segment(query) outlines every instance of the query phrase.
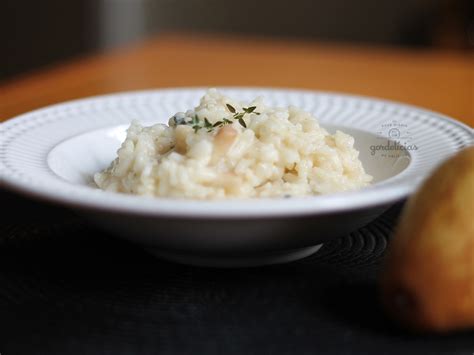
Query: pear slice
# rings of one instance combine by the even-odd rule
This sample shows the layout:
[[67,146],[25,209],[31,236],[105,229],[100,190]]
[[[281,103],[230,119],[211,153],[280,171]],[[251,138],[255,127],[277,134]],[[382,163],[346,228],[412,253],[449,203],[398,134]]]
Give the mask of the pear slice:
[[390,314],[404,324],[416,330],[441,332],[474,327],[474,146],[462,151],[442,164],[407,203],[400,219],[399,225],[391,242],[380,277],[382,303]]

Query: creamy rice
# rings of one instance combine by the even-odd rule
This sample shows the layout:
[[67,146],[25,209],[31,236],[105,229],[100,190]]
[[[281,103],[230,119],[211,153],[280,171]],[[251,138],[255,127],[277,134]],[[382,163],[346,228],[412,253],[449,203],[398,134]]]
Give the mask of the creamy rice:
[[126,138],[118,152],[118,156],[106,170],[95,174],[94,181],[103,190],[141,195],[203,199],[298,196],[331,193],[357,189],[368,185],[372,177],[366,173],[358,157],[359,153],[353,148],[354,138],[338,130],[333,136],[319,126],[318,121],[308,113],[294,107],[283,108],[267,107],[261,97],[246,105],[222,95],[212,88],[202,97],[199,105],[193,110],[177,114],[170,119],[169,126],[162,124],[144,127],[134,120],[128,129]]

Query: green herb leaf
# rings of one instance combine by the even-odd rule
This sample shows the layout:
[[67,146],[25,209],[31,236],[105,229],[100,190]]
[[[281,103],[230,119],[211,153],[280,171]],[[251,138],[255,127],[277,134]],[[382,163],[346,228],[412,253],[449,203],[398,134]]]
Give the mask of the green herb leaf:
[[232,124],[232,121],[226,118],[224,118],[223,121],[228,124]]
[[252,107],[244,108],[243,109],[244,111],[249,114],[253,112],[256,108],[256,106],[250,106]]
[[230,104],[226,104],[226,105],[228,109],[231,113],[235,113],[236,111],[236,109],[232,106]]
[[208,128],[212,127],[212,125],[207,118],[204,118],[204,127]]
[[244,128],[247,128],[247,126],[244,120],[242,119],[244,118],[239,118],[238,121]]

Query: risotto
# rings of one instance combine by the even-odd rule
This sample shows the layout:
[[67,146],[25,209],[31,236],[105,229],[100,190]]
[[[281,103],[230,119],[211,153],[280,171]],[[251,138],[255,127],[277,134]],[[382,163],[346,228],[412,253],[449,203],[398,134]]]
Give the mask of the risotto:
[[201,199],[265,197],[284,197],[323,194],[359,189],[369,184],[372,177],[366,173],[353,146],[354,140],[351,136],[339,131],[332,135],[322,128],[312,115],[295,107],[282,108],[268,107],[261,97],[245,104],[224,96],[212,88],[201,99],[197,107],[184,113],[178,113],[171,117],[168,125],[160,124],[144,127],[134,120],[128,129],[126,138],[117,153],[117,157],[108,168],[94,175],[95,183],[103,190],[141,195]]

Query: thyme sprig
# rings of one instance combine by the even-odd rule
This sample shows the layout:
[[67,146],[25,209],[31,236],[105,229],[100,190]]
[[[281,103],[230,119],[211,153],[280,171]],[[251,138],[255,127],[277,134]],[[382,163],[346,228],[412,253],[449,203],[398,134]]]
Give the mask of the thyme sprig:
[[242,108],[243,112],[238,112],[231,104],[226,104],[227,109],[233,114],[233,121],[227,118],[217,121],[213,125],[205,116],[202,120],[196,113],[188,122],[183,118],[177,119],[177,117],[174,117],[174,124],[179,125],[188,125],[192,127],[195,133],[204,128],[209,132],[213,131],[213,129],[218,127],[222,127],[226,125],[231,124],[235,121],[239,122],[239,124],[245,128],[247,128],[246,122],[243,119],[246,114],[252,114],[260,115],[260,113],[255,111],[256,106],[244,107]]
[[253,113],[257,115],[260,115],[260,113],[255,111],[256,107],[257,106],[243,107],[243,112],[237,112],[235,108],[231,105],[230,104],[226,104],[227,109],[233,114],[233,119],[238,121],[244,128],[248,128],[243,118],[245,114],[249,114]]

